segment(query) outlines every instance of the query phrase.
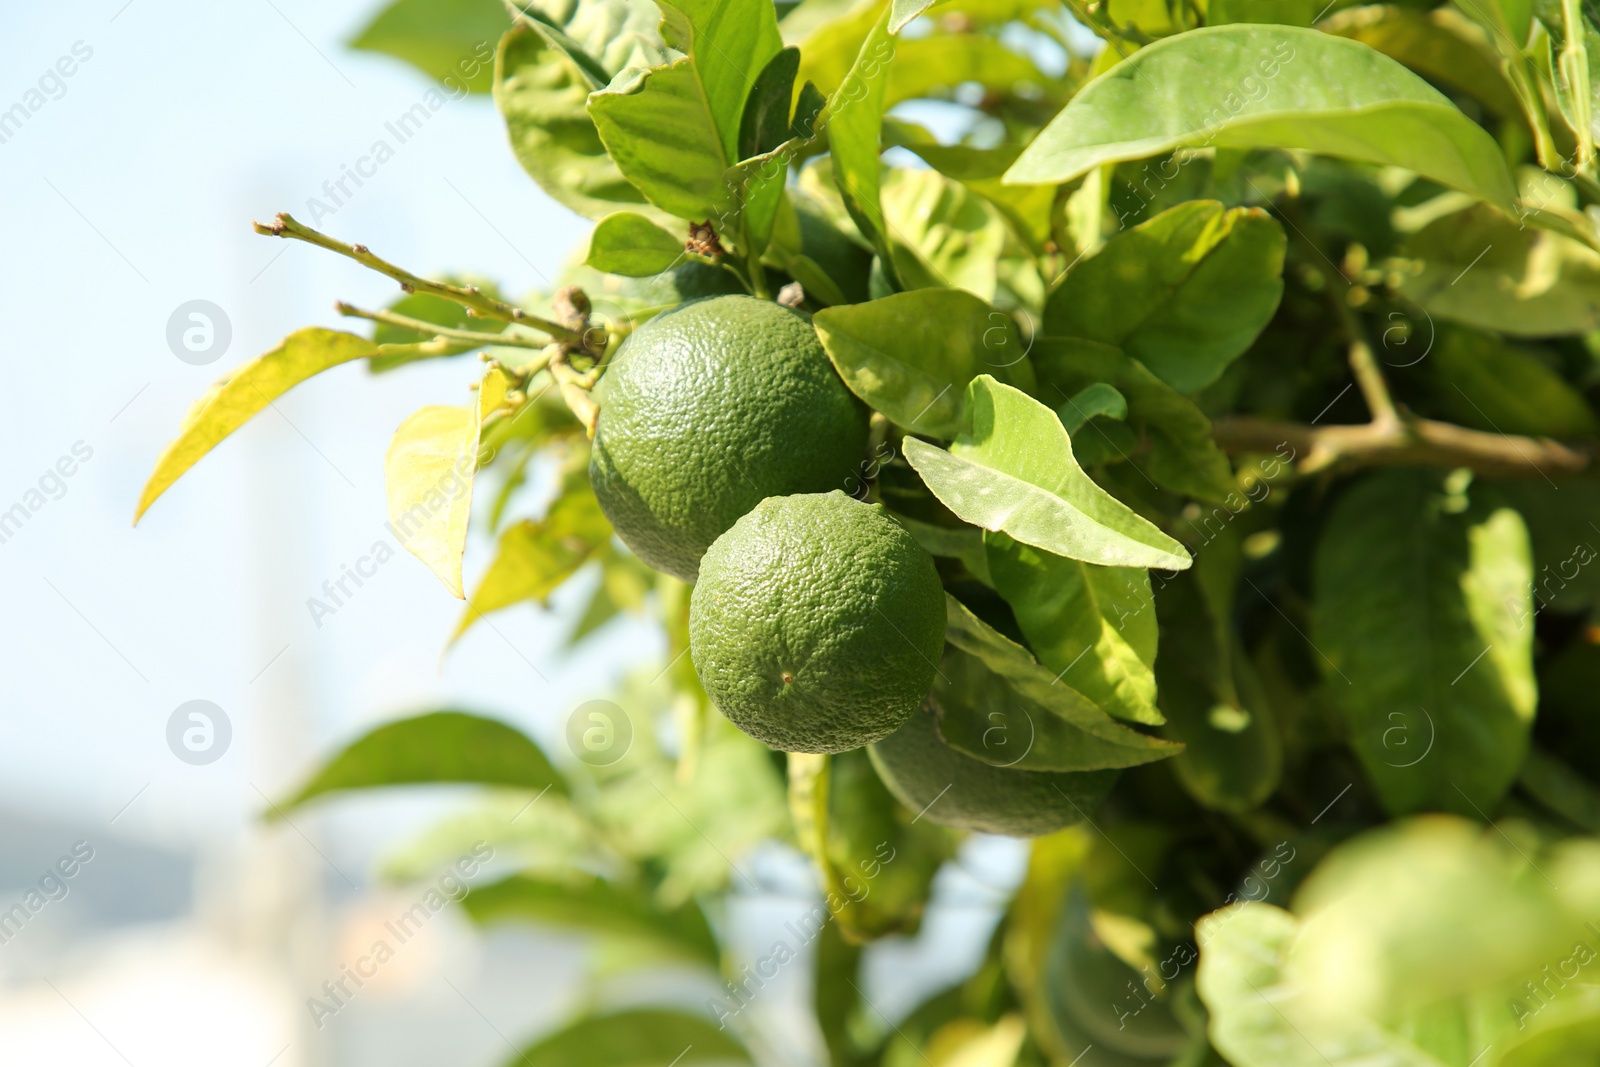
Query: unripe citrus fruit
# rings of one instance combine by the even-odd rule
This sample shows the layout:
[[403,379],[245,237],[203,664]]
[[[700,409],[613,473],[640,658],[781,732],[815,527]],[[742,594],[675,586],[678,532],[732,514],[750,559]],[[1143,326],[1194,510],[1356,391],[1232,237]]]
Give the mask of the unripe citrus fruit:
[[868,505],[838,492],[767,498],[734,525],[707,550],[690,602],[690,653],[702,684],[719,710],[738,727],[775,749],[828,754],[853,749],[885,737],[904,723],[926,697],[943,647],[946,612],[943,590],[931,556],[878,505]]
[[1117,771],[1044,772],[994,766],[947,746],[937,729],[933,698],[896,732],[869,748],[869,757],[889,791],[908,808],[937,824],[1011,836],[1039,836],[1083,821],[1104,798],[1119,775]]
[[773,302],[732,294],[693,302],[649,319],[624,341],[603,380],[600,411],[589,470],[598,500],[620,538],[648,565],[688,581],[695,580],[701,555],[719,535],[767,496],[827,491],[847,484],[865,452],[869,413],[837,376],[808,318]]

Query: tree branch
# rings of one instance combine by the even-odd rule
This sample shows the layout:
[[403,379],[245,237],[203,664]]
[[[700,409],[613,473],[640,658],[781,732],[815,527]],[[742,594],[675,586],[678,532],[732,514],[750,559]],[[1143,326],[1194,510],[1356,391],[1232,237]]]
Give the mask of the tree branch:
[[567,344],[582,347],[584,340],[582,333],[526,312],[522,309],[485,295],[477,286],[459,287],[422,278],[371,253],[365,245],[344,243],[303,225],[286,213],[279,213],[271,224],[253,223],[255,232],[265,235],[300,240],[342,255],[397,281],[405,291],[425,293],[447,299],[495,319],[532,326]]
[[1394,424],[1333,425],[1321,427],[1243,416],[1223,417],[1213,421],[1213,438],[1229,453],[1272,453],[1286,445],[1294,451],[1299,474],[1371,466],[1408,465],[1450,468],[1467,467],[1481,474],[1506,477],[1568,477],[1595,473],[1597,448],[1594,444],[1570,445],[1549,439],[1489,433],[1422,418],[1397,415]]

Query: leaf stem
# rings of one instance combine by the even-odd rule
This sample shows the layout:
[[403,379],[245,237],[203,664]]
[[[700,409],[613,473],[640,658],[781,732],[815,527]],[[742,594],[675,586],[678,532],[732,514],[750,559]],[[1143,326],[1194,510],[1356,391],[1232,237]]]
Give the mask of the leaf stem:
[[539,349],[546,348],[549,342],[512,333],[493,333],[462,330],[437,324],[387,311],[371,311],[340,301],[335,303],[335,308],[344,316],[369,320],[411,330],[438,338],[446,338],[476,347],[495,345]]
[[483,294],[477,286],[462,287],[422,278],[371,253],[365,245],[341,242],[296,221],[288,213],[279,213],[270,224],[252,223],[256,232],[264,235],[295,239],[338,253],[397,281],[405,291],[425,293],[447,299],[495,319],[532,326],[567,344],[582,346],[584,340],[581,333],[529,313],[522,309]]
[[428,341],[416,343],[390,343],[376,345],[376,354],[381,357],[412,357],[417,358],[458,355],[469,352],[480,346],[461,342],[442,337],[436,337]]

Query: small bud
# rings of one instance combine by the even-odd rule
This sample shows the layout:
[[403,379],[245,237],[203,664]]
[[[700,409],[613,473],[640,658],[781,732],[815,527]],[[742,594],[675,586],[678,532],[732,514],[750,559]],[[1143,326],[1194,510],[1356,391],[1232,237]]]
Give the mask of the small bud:
[[526,312],[520,308],[513,308],[512,315],[513,319],[519,320],[526,317]]
[[365,255],[369,254],[369,248],[363,244],[358,243],[351,245],[354,252],[360,255]]
[[410,294],[415,292],[415,288],[409,284],[401,281],[400,286],[403,292]]
[[471,294],[476,295],[480,294],[481,291],[479,287],[475,285],[470,285],[466,287],[466,291]]
[[465,309],[465,313],[466,317],[473,318],[479,317],[479,312],[475,309],[469,307]]
[[700,223],[690,223],[689,236],[685,245],[686,251],[710,257],[724,255],[725,251],[710,219]]

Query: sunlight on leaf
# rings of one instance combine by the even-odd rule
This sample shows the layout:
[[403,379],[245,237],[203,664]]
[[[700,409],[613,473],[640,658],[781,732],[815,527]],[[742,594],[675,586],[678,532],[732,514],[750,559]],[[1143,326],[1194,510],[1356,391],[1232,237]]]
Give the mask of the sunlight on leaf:
[[377,350],[372,342],[353,334],[319,328],[306,328],[289,335],[276,348],[229,373],[192,405],[185,417],[179,436],[166,447],[142,492],[134,518],[135,523],[167,488],[219,443],[274,400],[305,379],[341,363],[372,356]]
[[1107,163],[1148,158],[1179,148],[1196,146],[1289,148],[1406,168],[1509,210],[1516,190],[1495,139],[1418,76],[1382,54],[1356,42],[1305,28],[1251,24],[1202,28],[1147,45],[1081,90],[1027,149],[1005,177],[1013,183],[1067,182]]
[[271,808],[268,818],[280,818],[313,798],[338,791],[427,783],[469,783],[526,789],[537,792],[548,789],[565,796],[567,785],[532,739],[504,723],[462,711],[448,710],[428,713],[378,726],[334,755],[293,796]]
[[1183,546],[1098,486],[1074,461],[1070,438],[1053,411],[1019,391],[982,374],[968,387],[961,431],[948,451],[910,437],[903,442],[906,457],[936,497],[961,519],[990,531],[1003,531],[1019,541],[1065,557],[1106,566],[1185,569],[1192,561]]

